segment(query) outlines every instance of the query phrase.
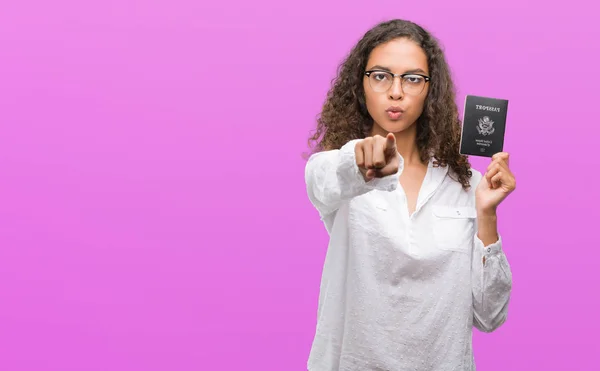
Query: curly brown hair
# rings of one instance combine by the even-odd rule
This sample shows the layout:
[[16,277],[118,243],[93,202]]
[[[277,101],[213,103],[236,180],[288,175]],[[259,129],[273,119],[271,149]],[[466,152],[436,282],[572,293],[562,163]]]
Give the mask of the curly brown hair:
[[417,43],[424,51],[427,56],[431,79],[429,92],[425,102],[423,112],[417,120],[417,144],[422,162],[427,162],[432,154],[435,166],[450,167],[450,175],[461,184],[465,190],[469,188],[469,179],[472,174],[467,156],[459,154],[459,147],[461,131],[461,123],[455,101],[455,89],[448,64],[436,38],[420,26],[410,21],[396,19],[380,23],[367,32],[338,67],[337,77],[332,80],[332,86],[328,93],[321,112],[317,118],[317,127],[315,133],[309,139],[309,146],[316,141],[313,153],[325,150],[338,149],[350,140],[364,138],[369,135],[374,122],[367,110],[362,80],[368,59],[372,50],[379,45],[397,38],[407,38]]

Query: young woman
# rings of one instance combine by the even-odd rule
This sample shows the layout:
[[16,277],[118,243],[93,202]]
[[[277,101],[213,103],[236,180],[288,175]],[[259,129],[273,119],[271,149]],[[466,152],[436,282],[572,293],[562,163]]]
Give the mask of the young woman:
[[475,370],[472,346],[472,327],[490,333],[505,322],[512,283],[512,276],[497,229],[497,207],[515,188],[515,179],[509,168],[507,153],[498,153],[492,158],[484,175],[471,168],[467,158],[459,154],[460,126],[453,84],[445,57],[434,37],[417,24],[400,19],[379,24],[364,35],[343,63],[318,120],[317,131],[311,139],[318,144],[306,164],[305,175],[308,197],[318,212],[330,236],[321,282],[316,331],[308,363],[310,371],[408,371]]

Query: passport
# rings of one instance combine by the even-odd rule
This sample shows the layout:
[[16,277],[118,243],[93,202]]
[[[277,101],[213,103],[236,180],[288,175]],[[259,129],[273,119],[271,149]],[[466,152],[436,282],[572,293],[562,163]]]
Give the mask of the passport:
[[495,154],[503,151],[508,104],[508,100],[503,99],[470,95],[466,95],[465,100],[460,145],[460,154],[487,157],[491,157]]

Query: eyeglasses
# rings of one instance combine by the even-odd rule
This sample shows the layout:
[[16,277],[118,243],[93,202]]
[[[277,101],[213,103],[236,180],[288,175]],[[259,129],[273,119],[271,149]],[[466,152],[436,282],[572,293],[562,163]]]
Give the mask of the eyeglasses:
[[395,77],[399,77],[401,82],[401,87],[403,92],[408,95],[419,95],[423,91],[425,84],[432,79],[428,76],[414,73],[396,74],[386,71],[376,70],[365,71],[365,75],[369,77],[369,83],[372,89],[376,92],[386,92],[391,88]]

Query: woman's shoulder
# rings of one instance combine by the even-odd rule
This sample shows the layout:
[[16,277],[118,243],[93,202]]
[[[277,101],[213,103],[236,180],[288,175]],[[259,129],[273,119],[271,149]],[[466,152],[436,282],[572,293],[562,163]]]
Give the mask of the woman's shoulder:
[[[479,183],[483,177],[483,173],[478,170],[470,166],[469,171],[471,172],[471,176],[469,177],[468,178],[469,183],[472,188],[476,188],[476,187]],[[447,168],[449,176],[457,182],[459,177],[458,173],[453,169],[449,166]]]

